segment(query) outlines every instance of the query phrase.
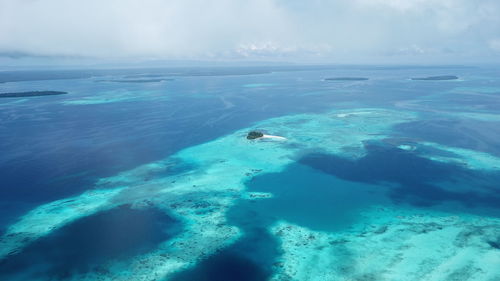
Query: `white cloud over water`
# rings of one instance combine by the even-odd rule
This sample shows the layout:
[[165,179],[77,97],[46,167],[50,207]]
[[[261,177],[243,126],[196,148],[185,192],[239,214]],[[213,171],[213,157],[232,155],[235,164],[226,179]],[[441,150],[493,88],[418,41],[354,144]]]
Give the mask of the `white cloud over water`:
[[105,58],[198,59],[260,59],[359,62],[370,59],[404,61],[433,61],[437,58],[446,61],[484,61],[499,60],[498,39],[500,35],[500,0],[311,0],[307,1],[291,0],[94,0],[78,1],[56,0],[0,0],[0,53],[13,55],[66,56],[77,56]]

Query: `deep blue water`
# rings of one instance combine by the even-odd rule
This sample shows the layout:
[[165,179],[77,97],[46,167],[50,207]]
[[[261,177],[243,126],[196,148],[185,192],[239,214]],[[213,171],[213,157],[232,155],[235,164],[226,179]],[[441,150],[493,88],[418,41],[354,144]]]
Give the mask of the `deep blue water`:
[[38,279],[46,278],[55,279],[64,279],[69,278],[73,275],[91,270],[102,271],[108,270],[102,265],[109,260],[114,260],[147,252],[159,243],[169,239],[181,230],[180,222],[155,209],[135,210],[127,206],[121,206],[114,209],[83,218],[58,230],[51,234],[38,240],[24,249],[21,253],[0,262],[1,274],[5,280],[16,277]]
[[[488,206],[497,209],[500,205],[500,197],[496,195],[497,184],[500,179],[500,173],[469,170],[459,165],[439,162],[420,157],[401,149],[382,147],[375,145],[367,145],[368,154],[356,161],[348,160],[332,155],[324,155],[318,154],[308,155],[299,161],[301,163],[342,179],[357,182],[379,184],[389,183],[389,186],[396,185],[388,190],[388,196],[396,203],[406,203],[417,207],[424,206],[431,206],[448,201],[455,201],[466,207],[481,207]],[[462,184],[488,189],[490,193],[483,195],[479,195],[473,192],[456,192],[440,188],[439,183],[446,182],[458,182]]]
[[[481,213],[487,208],[490,215],[498,216],[500,203],[498,192],[499,173],[469,170],[459,165],[440,163],[397,148],[397,139],[408,141],[428,141],[500,155],[500,121],[441,116],[440,111],[500,113],[500,67],[338,67],[290,68],[137,70],[40,74],[36,73],[0,73],[0,92],[47,90],[68,91],[69,95],[0,100],[0,234],[21,215],[38,205],[78,194],[92,188],[97,180],[169,156],[184,148],[203,143],[265,119],[297,113],[320,113],[336,108],[374,107],[414,111],[420,114],[420,120],[401,124],[393,128],[395,139],[377,143],[366,143],[367,155],[355,161],[338,156],[315,152],[303,156],[281,173],[257,176],[246,183],[248,190],[274,193],[275,197],[266,201],[240,201],[227,213],[231,224],[240,227],[245,234],[242,240],[202,262],[196,267],[175,276],[172,280],[264,280],[270,276],[274,262],[279,253],[275,241],[262,229],[282,219],[316,230],[333,231],[355,221],[358,209],[376,202],[407,205],[419,208],[437,207],[442,202],[457,202],[465,212]],[[147,251],[182,229],[181,222],[154,210],[138,211],[125,206],[79,220],[34,243],[19,254],[0,264],[0,276],[25,270],[62,280],[75,272],[84,272],[102,262]],[[127,92],[129,100],[97,104],[77,105],[63,104],[67,101],[111,95],[111,91]],[[172,80],[158,83],[121,83],[100,81],[155,74],[161,74]],[[440,182],[457,182],[463,185],[477,185],[491,194],[453,192],[440,186]],[[464,81],[409,81],[410,76],[458,75]],[[324,81],[325,77],[369,77],[367,81]],[[182,165],[166,172],[174,174],[191,168]],[[453,94],[457,87],[464,87],[467,94]],[[331,188],[339,185],[339,180],[348,183],[344,189]],[[164,233],[165,225],[172,229],[172,233]]]

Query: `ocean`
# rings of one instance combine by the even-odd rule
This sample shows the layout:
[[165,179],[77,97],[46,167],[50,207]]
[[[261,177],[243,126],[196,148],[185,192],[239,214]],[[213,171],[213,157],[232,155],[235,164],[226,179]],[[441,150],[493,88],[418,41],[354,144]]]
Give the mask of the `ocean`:
[[[171,280],[175,281],[396,280],[500,280],[500,66],[343,66],[203,67],[112,70],[0,71],[0,280]],[[246,139],[250,130],[286,138]],[[28,96],[24,92],[58,91],[66,94]],[[1,93],[21,93],[15,97],[2,97]]]

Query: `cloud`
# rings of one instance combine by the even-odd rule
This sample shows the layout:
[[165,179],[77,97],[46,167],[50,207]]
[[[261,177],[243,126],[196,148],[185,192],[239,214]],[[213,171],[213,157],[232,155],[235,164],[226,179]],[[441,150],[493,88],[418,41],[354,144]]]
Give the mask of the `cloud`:
[[447,59],[468,58],[474,60],[490,60],[498,48],[495,40],[500,37],[500,2],[493,0],[314,0],[307,1],[291,0],[94,0],[79,1],[53,0],[0,0],[0,53],[19,53],[40,56],[75,56],[105,58],[200,59],[261,59],[350,61],[401,57],[433,61],[437,58]]
[[500,52],[500,38],[496,39],[494,39],[489,42],[489,45],[491,49],[496,51]]

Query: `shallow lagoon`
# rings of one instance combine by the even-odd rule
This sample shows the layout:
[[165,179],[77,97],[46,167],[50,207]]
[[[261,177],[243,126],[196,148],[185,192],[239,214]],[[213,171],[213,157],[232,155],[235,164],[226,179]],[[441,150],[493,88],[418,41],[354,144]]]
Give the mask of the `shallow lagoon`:
[[[500,276],[497,266],[500,262],[500,233],[498,183],[500,176],[500,150],[495,141],[498,134],[500,99],[492,89],[500,88],[499,69],[489,67],[463,68],[326,67],[321,69],[299,68],[260,71],[240,69],[227,76],[229,70],[212,72],[187,70],[183,76],[176,69],[175,80],[164,83],[102,83],[100,78],[11,82],[2,84],[3,92],[30,91],[45,88],[67,91],[68,95],[24,100],[18,103],[0,101],[0,128],[2,156],[0,162],[3,182],[0,195],[2,237],[0,241],[0,276],[9,280],[396,280],[497,280]],[[287,137],[288,141],[246,140],[246,132],[256,129]],[[409,77],[437,76],[451,73],[461,78],[455,81],[411,81]],[[370,77],[362,83],[347,81],[327,82],[324,77]],[[125,79],[122,73],[106,73],[106,79]],[[123,224],[123,216],[133,219],[137,224]],[[114,236],[118,244],[102,242]],[[143,69],[135,75],[148,75]]]

